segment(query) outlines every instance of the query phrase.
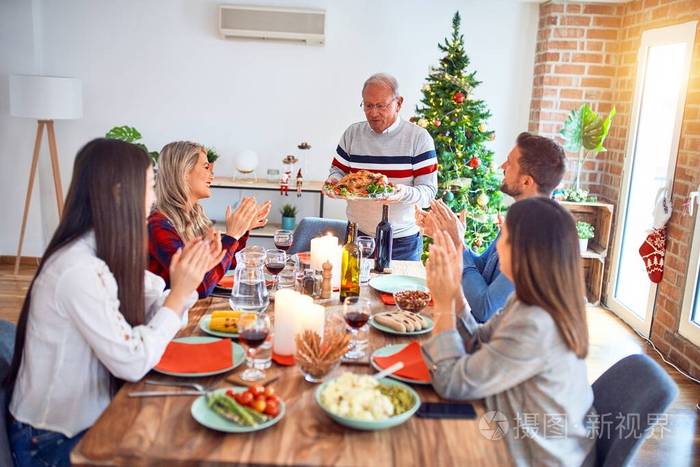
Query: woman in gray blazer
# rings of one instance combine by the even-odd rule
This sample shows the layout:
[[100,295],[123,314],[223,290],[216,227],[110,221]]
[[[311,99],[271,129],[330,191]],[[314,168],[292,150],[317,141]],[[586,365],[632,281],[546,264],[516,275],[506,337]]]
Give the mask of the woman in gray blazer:
[[505,437],[516,465],[592,465],[595,459],[596,415],[593,405],[593,392],[588,382],[584,359],[588,351],[588,334],[584,297],[583,272],[574,220],[567,210],[554,201],[544,198],[530,198],[516,203],[510,208],[497,245],[502,273],[515,284],[515,291],[498,314],[484,325],[475,322],[461,288],[461,245],[455,245],[448,235],[438,231],[431,246],[427,269],[428,283],[434,298],[436,320],[435,335],[423,345],[423,356],[431,372],[433,387],[442,398],[464,400],[484,398],[489,412],[485,416],[497,431],[495,435]]

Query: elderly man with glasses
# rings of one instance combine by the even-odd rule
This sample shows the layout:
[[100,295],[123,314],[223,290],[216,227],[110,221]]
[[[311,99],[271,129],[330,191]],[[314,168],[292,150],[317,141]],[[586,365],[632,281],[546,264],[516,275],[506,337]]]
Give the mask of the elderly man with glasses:
[[393,230],[392,259],[401,260],[419,260],[422,252],[422,237],[415,221],[414,206],[427,207],[435,197],[437,189],[437,161],[433,139],[426,130],[399,117],[403,99],[399,94],[397,80],[389,74],[379,73],[372,76],[365,81],[362,91],[362,107],[368,120],[353,124],[346,129],[337,147],[330,171],[328,182],[336,182],[348,173],[365,170],[386,175],[395,186],[394,192],[388,199],[380,201],[349,200],[346,211],[348,220],[357,223],[360,231],[372,236],[381,218],[383,204],[390,204],[389,217]]

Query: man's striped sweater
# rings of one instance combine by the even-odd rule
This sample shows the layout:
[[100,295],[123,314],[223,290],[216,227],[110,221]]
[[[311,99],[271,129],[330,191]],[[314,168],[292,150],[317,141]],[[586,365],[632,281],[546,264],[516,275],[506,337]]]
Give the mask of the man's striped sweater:
[[[390,205],[390,221],[392,225],[394,238],[398,238],[416,234],[419,230],[415,223],[414,205],[425,207],[435,198],[437,187],[437,160],[433,140],[426,130],[412,123],[397,118],[396,122],[381,134],[374,132],[366,121],[353,124],[344,133],[337,148],[330,171],[330,177],[340,178],[348,173],[355,172],[363,169],[386,175],[392,183],[405,185],[406,189],[399,203]],[[347,220],[357,223],[360,230],[372,236],[381,219],[382,203],[374,201],[347,201]]]

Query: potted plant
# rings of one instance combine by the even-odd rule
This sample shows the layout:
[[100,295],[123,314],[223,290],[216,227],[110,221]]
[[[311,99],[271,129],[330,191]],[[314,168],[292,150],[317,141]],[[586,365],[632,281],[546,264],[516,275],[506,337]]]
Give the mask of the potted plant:
[[105,137],[108,139],[114,139],[128,142],[136,145],[142,148],[149,156],[151,158],[154,165],[157,163],[159,152],[155,151],[148,151],[147,147],[142,143],[138,142],[142,139],[142,136],[136,128],[124,125],[125,126],[115,126],[106,133]]
[[290,204],[284,204],[281,210],[282,218],[282,223],[281,227],[285,230],[293,230],[295,227],[295,219],[297,211],[296,207]]
[[564,146],[566,150],[577,153],[575,181],[573,189],[569,189],[565,201],[587,200],[589,191],[581,189],[581,171],[586,160],[593,157],[599,153],[607,151],[603,144],[609,132],[612,119],[616,113],[614,106],[605,118],[592,110],[589,104],[585,103],[578,109],[571,110],[560,132],[565,141]]
[[576,226],[579,242],[581,253],[584,253],[588,248],[588,244],[589,240],[593,238],[595,230],[591,224],[584,221],[577,221]]
[[207,159],[210,165],[209,164],[209,169],[213,174],[215,160],[216,161],[219,157],[219,155],[214,148],[211,147],[207,148]]

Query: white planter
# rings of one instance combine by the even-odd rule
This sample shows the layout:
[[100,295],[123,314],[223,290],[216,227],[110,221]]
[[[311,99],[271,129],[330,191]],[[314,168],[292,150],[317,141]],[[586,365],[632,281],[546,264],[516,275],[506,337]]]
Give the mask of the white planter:
[[580,239],[579,237],[579,241],[580,249],[582,254],[586,252],[588,248],[588,245],[589,239]]

